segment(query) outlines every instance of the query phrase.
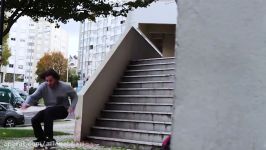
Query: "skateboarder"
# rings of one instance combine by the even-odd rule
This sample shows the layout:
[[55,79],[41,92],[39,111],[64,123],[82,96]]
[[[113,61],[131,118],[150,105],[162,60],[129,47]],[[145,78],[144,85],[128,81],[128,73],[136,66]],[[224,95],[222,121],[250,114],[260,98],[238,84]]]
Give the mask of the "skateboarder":
[[[56,141],[53,137],[53,121],[57,119],[64,119],[70,114],[74,113],[75,107],[77,103],[78,98],[76,93],[72,87],[64,82],[60,81],[60,77],[58,73],[51,68],[43,73],[40,77],[46,82],[40,84],[36,91],[26,99],[26,101],[22,104],[21,109],[25,109],[29,107],[39,100],[39,99],[43,98],[46,108],[37,113],[31,120],[33,129],[34,130],[34,134],[36,138],[33,142],[37,143],[41,143],[45,145],[56,145]],[[44,131],[41,125],[42,121],[44,124]],[[69,98],[72,100],[70,105]]]

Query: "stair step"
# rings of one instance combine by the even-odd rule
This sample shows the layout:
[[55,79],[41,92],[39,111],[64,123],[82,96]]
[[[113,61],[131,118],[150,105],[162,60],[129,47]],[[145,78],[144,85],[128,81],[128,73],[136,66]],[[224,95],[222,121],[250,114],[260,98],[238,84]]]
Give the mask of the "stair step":
[[137,69],[162,69],[175,68],[175,62],[169,62],[165,63],[156,63],[140,64],[132,64],[128,65],[128,67],[126,68],[130,69],[134,69],[132,70]]
[[170,88],[174,88],[174,82],[172,81],[142,81],[144,82],[138,81],[140,82],[122,82],[118,83],[118,88],[128,88],[126,87],[135,88],[162,88],[166,87]]
[[160,57],[156,58],[148,58],[142,59],[130,60],[134,62],[135,61],[144,61],[149,60],[147,61],[154,60],[164,60],[173,59],[176,57]]
[[159,75],[144,75],[128,76],[123,76],[122,78],[122,82],[130,82],[145,81],[174,81],[175,77],[175,75],[173,74],[163,74]]
[[127,65],[131,67],[144,66],[152,66],[156,65],[154,66],[161,65],[166,65],[171,64],[175,64],[175,62],[171,62],[167,63],[154,63],[140,64],[133,64]]
[[164,132],[145,130],[137,130],[131,129],[115,128],[105,127],[93,126],[92,129],[91,133],[93,136],[97,136],[113,138],[123,138],[131,140],[139,140],[151,142],[162,142],[166,136],[170,135],[170,132]]
[[137,103],[173,103],[174,96],[164,95],[112,95],[110,98],[111,102],[125,102],[132,103],[130,102]]
[[170,68],[166,69],[147,69],[131,70],[127,70],[125,73],[126,76],[130,76],[143,75],[153,75],[168,74],[175,74],[175,68]]
[[173,108],[173,104],[159,103],[135,103],[117,102],[108,102],[107,104],[106,102],[106,107],[104,107],[108,110],[119,110],[136,111],[145,111],[164,112],[172,112]]
[[88,139],[94,143],[95,143],[106,146],[112,146],[127,148],[141,150],[146,150],[151,149],[156,150],[160,150],[160,148],[162,144],[158,142],[148,142],[144,141],[132,140],[116,138],[103,137],[95,136],[87,136]]
[[159,103],[161,104],[155,103],[133,103],[119,102],[107,102],[107,104],[112,105],[139,105],[144,106],[142,105],[149,106],[173,106],[173,104],[165,103]]
[[174,89],[172,88],[116,88],[113,93],[116,95],[173,95],[174,93]]
[[161,131],[164,132],[171,132],[171,127],[172,123],[170,122],[161,122],[155,121],[137,120],[119,119],[101,118],[97,118],[96,125],[98,126],[115,127],[129,129],[147,130]]
[[166,122],[171,122],[172,120],[172,112],[158,112],[140,111],[135,111],[117,110],[102,110],[102,116],[103,118],[118,119],[122,119],[139,120],[155,121]]
[[131,65],[136,64],[141,64],[156,63],[164,63],[175,62],[175,57],[164,57],[162,58],[156,58],[144,59],[132,60],[130,64],[133,64]]
[[146,98],[173,98],[173,96],[163,95],[112,95],[112,97],[125,97],[123,98],[128,97],[143,98],[143,97]]
[[139,120],[135,120],[121,119],[117,119],[103,118],[96,118],[99,120],[111,121],[124,122],[130,122],[143,123],[158,124],[163,124],[172,125],[172,122],[167,122],[153,121]]

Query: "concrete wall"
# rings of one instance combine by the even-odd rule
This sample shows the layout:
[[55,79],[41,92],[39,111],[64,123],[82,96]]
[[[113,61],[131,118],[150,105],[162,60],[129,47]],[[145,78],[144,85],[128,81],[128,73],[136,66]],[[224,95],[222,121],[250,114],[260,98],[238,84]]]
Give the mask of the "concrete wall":
[[162,52],[164,57],[174,57],[175,55],[175,42],[174,38],[175,40],[175,36],[174,34],[172,35],[166,35],[164,36],[163,45],[163,52]]
[[114,49],[109,52],[104,61],[82,89],[79,94],[79,99],[76,110],[75,140],[78,141],[84,140],[86,136],[90,135],[90,128],[93,126],[97,116],[99,116],[101,111],[104,107],[105,103],[109,100],[109,96],[112,94],[114,89],[121,78],[130,60],[145,58],[151,58],[162,57],[162,54],[145,38],[143,34],[136,29],[132,27],[122,37],[120,41]]
[[[146,37],[150,39],[153,44],[161,51],[164,57],[174,57],[175,47],[175,40],[176,24],[152,24],[140,23],[139,25],[139,29],[144,33]],[[158,42],[160,43],[157,43]]]
[[266,45],[266,1],[260,0],[179,0],[179,16],[177,36],[178,44],[176,54],[177,72],[176,76],[177,78],[176,99],[173,129],[172,150],[266,150]]

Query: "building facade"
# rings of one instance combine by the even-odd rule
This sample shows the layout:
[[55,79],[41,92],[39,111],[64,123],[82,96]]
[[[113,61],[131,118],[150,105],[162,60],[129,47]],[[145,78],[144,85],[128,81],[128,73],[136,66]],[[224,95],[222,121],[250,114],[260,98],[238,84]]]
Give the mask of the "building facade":
[[70,70],[74,70],[75,72],[76,73],[77,73],[78,65],[78,56],[74,55],[70,55],[68,58],[68,69]]
[[125,22],[127,18],[121,16],[117,17],[110,16],[106,18],[100,17],[96,18],[96,22],[86,20],[84,23],[81,23],[80,28],[80,34],[79,47],[78,56],[79,60],[78,65],[78,72],[81,78],[81,80],[85,81],[89,79],[89,78],[97,68],[102,61],[103,61],[105,57],[107,52],[112,48],[123,32],[126,26]]
[[[8,43],[12,54],[9,60],[9,65],[2,69],[6,77],[7,76],[15,74],[16,78],[15,86],[20,87],[25,83],[31,86],[37,86],[36,79],[37,77],[35,73],[37,68],[36,69],[37,64],[40,59],[46,52],[55,51],[61,51],[67,59],[68,53],[68,33],[61,29],[55,28],[55,25],[45,21],[46,20],[40,20],[39,22],[35,22],[28,17],[21,17],[13,26],[9,34],[9,38]],[[7,85],[11,80],[5,80]]]

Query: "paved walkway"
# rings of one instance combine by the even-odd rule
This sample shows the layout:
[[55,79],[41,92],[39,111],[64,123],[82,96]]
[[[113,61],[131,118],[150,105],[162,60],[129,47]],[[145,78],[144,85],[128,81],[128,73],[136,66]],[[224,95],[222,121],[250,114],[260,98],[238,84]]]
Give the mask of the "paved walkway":
[[[93,149],[91,150],[101,149],[106,150],[110,149],[111,150],[111,148],[105,148],[95,144],[87,143],[74,143],[73,140],[73,135],[65,135],[63,136],[55,136],[55,140],[56,139],[59,146],[57,149],[70,149],[85,150],[89,149],[87,150]],[[35,139],[36,138],[31,137],[27,138],[17,138],[2,140],[1,138],[0,143],[1,150],[32,150],[34,146],[34,143],[31,141]]]
[[[74,143],[73,139],[75,138],[73,136],[74,132],[75,122],[73,118],[75,117],[71,116],[68,116],[68,118],[64,120],[58,120],[54,122],[54,131],[58,131],[68,133],[72,134],[71,135],[57,136],[53,137],[57,140],[59,147],[56,149],[61,149],[86,150],[121,150],[123,149],[115,148],[105,148],[96,144],[90,143]],[[6,139],[4,140],[0,138],[0,150],[32,150],[34,146],[34,144],[32,141],[36,138],[32,137],[29,137],[25,138],[18,138]],[[25,116],[26,125],[15,127],[15,129],[32,129],[32,127],[30,121],[33,116],[38,112],[46,107],[42,107],[38,106],[36,107],[32,106],[22,112]]]
[[[65,149],[82,150],[121,150],[123,149],[115,148],[105,148],[96,144],[90,143],[74,143],[73,139],[74,139],[73,135],[74,131],[74,120],[68,120],[70,121],[65,121],[55,122],[54,125],[54,131],[58,131],[68,133],[72,134],[71,135],[57,136],[53,137],[57,140],[59,146],[57,149],[61,150]],[[35,139],[34,137],[28,137],[26,138],[20,138],[4,139],[6,140],[0,139],[0,149],[3,150],[32,150],[34,146],[33,142],[31,141]],[[32,129],[32,127],[31,126],[28,126],[24,127],[15,127],[15,129]]]

